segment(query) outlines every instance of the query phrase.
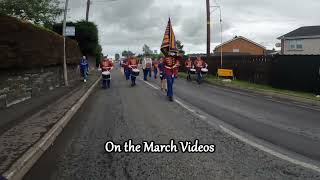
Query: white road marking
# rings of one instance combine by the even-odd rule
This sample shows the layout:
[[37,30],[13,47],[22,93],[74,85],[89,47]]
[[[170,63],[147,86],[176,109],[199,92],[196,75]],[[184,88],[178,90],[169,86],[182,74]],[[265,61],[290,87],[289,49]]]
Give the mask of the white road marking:
[[159,90],[159,87],[157,87],[150,83],[146,81],[145,81],[141,78],[139,79],[153,88],[157,90]]
[[196,117],[197,116],[202,119],[206,119],[206,116],[202,115],[198,113],[193,109],[186,105],[180,101],[176,99],[173,100],[182,107],[193,113]]
[[[206,119],[206,116],[200,114],[193,109],[186,105],[180,101],[176,99],[173,100],[179,105],[192,113],[196,116],[202,119]],[[144,82],[148,85],[157,90],[159,90],[159,88],[148,82],[143,80],[144,79],[139,79],[142,80]]]
[[[260,150],[270,154],[276,157],[289,162],[293,164],[299,165],[305,168],[307,168],[315,171],[320,173],[320,167],[319,167],[315,165],[298,160],[285,155],[281,153],[275,151],[262,145],[256,143],[238,134],[237,134],[231,130],[228,129],[221,125],[218,126],[226,133],[238,139],[243,142],[252,146]],[[186,105],[180,101],[176,99],[173,100],[182,107],[189,111],[198,117],[204,120],[207,117],[198,113],[193,109]],[[160,89],[149,83],[145,81],[144,82],[155,89]]]
[[221,125],[220,124],[220,128],[226,133],[238,139],[243,142],[252,146],[256,148],[272,155],[276,157],[294,164],[299,165],[306,168],[313,170],[319,173],[320,173],[320,167],[319,167],[315,165],[298,160],[285,155],[275,151],[262,145],[256,143],[238,134],[237,134],[231,130],[228,129]]

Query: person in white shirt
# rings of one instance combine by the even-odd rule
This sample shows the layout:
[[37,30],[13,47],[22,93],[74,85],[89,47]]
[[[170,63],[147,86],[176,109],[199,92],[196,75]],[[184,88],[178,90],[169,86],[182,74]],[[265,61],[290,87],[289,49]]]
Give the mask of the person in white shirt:
[[147,54],[143,59],[142,64],[143,71],[144,75],[144,80],[147,81],[147,77],[150,72],[150,76],[151,76],[152,60]]

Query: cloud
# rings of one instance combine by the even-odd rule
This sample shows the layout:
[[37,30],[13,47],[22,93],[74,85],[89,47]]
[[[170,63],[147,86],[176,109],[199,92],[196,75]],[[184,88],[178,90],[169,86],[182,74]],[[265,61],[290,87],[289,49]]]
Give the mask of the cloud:
[[[95,22],[98,26],[100,34],[100,40],[105,54],[113,55],[127,49],[140,53],[142,49],[143,44],[147,44],[153,49],[159,49],[167,23],[168,17],[172,18],[173,25],[176,36],[183,43],[187,53],[206,52],[206,12],[204,0],[117,0],[113,1],[107,0],[91,0],[90,20]],[[317,12],[320,8],[320,0],[314,0],[295,1],[289,0],[261,0],[257,1],[249,0],[211,0],[212,6],[216,2],[221,5],[222,10],[223,28],[223,41],[227,41],[236,35],[244,36],[271,49],[278,40],[276,38],[301,26],[314,25],[319,25],[320,13]],[[79,20],[85,18],[86,6],[86,0],[78,0],[76,1],[70,1],[68,20]],[[212,14],[212,50],[216,44],[220,44],[220,31],[219,12],[215,10]]]

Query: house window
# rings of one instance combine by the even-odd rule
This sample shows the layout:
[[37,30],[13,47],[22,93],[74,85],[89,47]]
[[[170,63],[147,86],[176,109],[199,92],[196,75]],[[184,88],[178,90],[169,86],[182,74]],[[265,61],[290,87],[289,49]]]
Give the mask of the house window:
[[296,40],[296,49],[301,50],[303,49],[303,44],[301,40]]
[[289,49],[292,50],[296,49],[296,41],[294,40],[289,40]]
[[288,42],[289,50],[303,50],[303,44],[302,40],[289,40]]
[[238,53],[241,51],[238,49],[233,49],[233,52]]

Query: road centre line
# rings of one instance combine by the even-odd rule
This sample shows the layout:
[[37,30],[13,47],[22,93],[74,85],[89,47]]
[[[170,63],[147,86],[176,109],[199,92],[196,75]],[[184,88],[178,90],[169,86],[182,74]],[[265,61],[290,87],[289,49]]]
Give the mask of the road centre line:
[[319,167],[315,165],[298,160],[290,157],[281,153],[275,151],[271,149],[259,144],[252,141],[244,137],[221,125],[219,125],[222,130],[226,133],[236,138],[241,141],[254,147],[260,150],[270,154],[276,157],[294,164],[313,170],[319,173],[320,173],[320,167]]

